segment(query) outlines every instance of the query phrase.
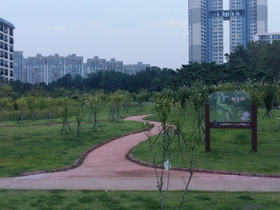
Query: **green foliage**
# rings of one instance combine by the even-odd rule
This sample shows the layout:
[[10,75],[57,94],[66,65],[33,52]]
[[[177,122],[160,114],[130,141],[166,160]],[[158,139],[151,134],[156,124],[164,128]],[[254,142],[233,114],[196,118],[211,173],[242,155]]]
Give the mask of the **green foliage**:
[[[158,116],[161,123],[161,127],[160,132],[156,137],[151,137],[150,132],[145,132],[148,138],[149,149],[153,165],[163,165],[166,170],[170,170],[171,165],[171,161],[174,161],[174,159],[182,160],[187,162],[188,171],[190,175],[184,190],[182,194],[178,209],[182,209],[184,198],[188,189],[193,174],[193,170],[194,157],[196,153],[197,147],[197,137],[195,133],[197,126],[191,135],[187,139],[185,133],[181,130],[185,120],[186,107],[184,110],[182,106],[182,98],[176,96],[175,92],[170,89],[166,89],[159,93],[154,95],[155,104],[155,108]],[[158,170],[155,166],[155,169],[159,194],[160,209],[165,209],[167,202],[168,198],[169,184],[164,185],[163,180],[163,168]],[[192,100],[193,103],[198,104],[197,98],[194,97]],[[173,152],[174,146],[178,152],[174,157]],[[168,120],[171,120],[172,125],[168,124]],[[170,178],[168,174],[167,179],[168,184]],[[175,97],[177,101],[176,103]],[[183,106],[185,106],[184,102]]]
[[275,98],[276,86],[275,88],[274,84],[268,83],[269,84],[264,84],[264,103],[267,111],[270,112],[272,108],[272,105],[273,101]]
[[144,102],[148,100],[149,98],[149,92],[148,94],[147,90],[141,89],[138,94],[134,93],[133,96],[138,104],[138,105],[142,110],[143,108]]
[[187,110],[183,108],[180,102],[177,102],[172,106],[171,111],[171,124],[175,126],[176,128],[176,130],[182,131],[182,127],[184,124],[186,120],[186,112]]
[[188,100],[193,111],[195,116],[193,125],[194,125],[195,129],[198,125],[199,129],[198,128],[200,135],[199,133],[200,138],[202,138],[201,133],[201,128],[202,122],[204,118],[204,103],[207,102],[208,102],[209,95],[209,91],[207,86],[200,81],[198,81],[192,85],[190,89],[190,95]]
[[262,81],[251,80],[249,79],[245,82],[240,84],[241,89],[242,89],[248,92],[252,97],[252,102],[256,104],[257,104],[258,107],[261,107],[263,102],[264,102],[265,95],[264,84],[262,84]]
[[1,82],[1,79],[0,81],[0,98],[9,97],[13,96],[12,95],[12,90],[11,86],[8,85]]
[[162,97],[156,101],[155,108],[159,117],[160,121],[161,122],[163,127],[166,126],[167,120],[170,114],[172,105],[172,101],[171,100],[173,99]]
[[59,111],[60,118],[63,120],[68,118],[70,116],[72,109],[71,99],[70,99],[67,97],[63,98],[61,98],[57,100],[56,101],[56,106],[58,107]]
[[123,104],[123,98],[122,91],[120,90],[117,91],[111,94],[110,95],[108,99],[108,105],[110,108],[109,120],[116,121],[118,121],[122,119],[121,115],[120,114],[120,108]]
[[218,65],[214,63],[191,63],[187,65],[182,65],[182,67],[181,68],[177,70],[177,74],[174,75],[174,85],[175,87],[182,86],[190,86],[197,81],[202,81],[206,84],[215,84],[220,81],[232,81],[232,78],[230,77],[230,73],[227,73],[227,67],[225,64],[221,65]]
[[35,111],[38,107],[39,109],[39,102],[38,100],[39,98],[32,96],[30,96],[26,98],[26,103],[28,107],[28,108],[32,113],[32,120],[36,120],[35,115]]
[[191,93],[189,88],[186,86],[182,86],[181,88],[180,86],[176,92],[176,101],[179,102],[180,102],[182,108],[185,109],[187,106],[187,102],[189,98]]
[[16,105],[18,110],[22,111],[21,112],[25,111],[28,107],[27,102],[25,97],[20,97],[22,98],[18,98],[15,102]]
[[278,78],[278,73],[279,59],[278,59],[280,51],[280,41],[275,41],[271,44],[264,41],[259,41],[257,42],[249,42],[245,50],[244,46],[240,46],[236,47],[235,51],[228,55],[228,62],[230,71],[233,71],[235,78],[239,79],[238,81],[244,80],[248,78],[255,79],[261,79],[265,77],[268,79]]
[[94,119],[91,119],[91,121],[95,119],[97,119],[97,115],[99,112],[102,104],[101,97],[100,95],[95,95],[97,96],[91,95],[86,95],[86,102],[85,100],[86,105],[90,111],[91,112],[92,112]]

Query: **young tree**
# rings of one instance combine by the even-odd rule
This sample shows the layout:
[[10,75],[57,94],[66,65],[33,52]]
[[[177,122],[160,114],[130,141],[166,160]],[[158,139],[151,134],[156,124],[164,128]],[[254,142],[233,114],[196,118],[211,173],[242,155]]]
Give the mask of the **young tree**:
[[127,114],[129,110],[129,106],[130,107],[132,102],[132,98],[130,93],[126,91],[124,91],[123,96],[123,107]]
[[46,107],[49,111],[49,120],[51,121],[53,119],[54,115],[54,111],[58,109],[58,106],[55,104],[57,104],[56,99],[50,98],[48,98],[44,100],[45,105],[45,109]]
[[56,101],[56,104],[58,108],[60,117],[63,121],[62,130],[61,128],[61,133],[67,134],[67,127],[70,133],[71,131],[71,129],[68,120],[69,114],[70,116],[72,106],[71,102],[73,101],[67,97],[63,98],[60,98],[62,99]]
[[266,108],[266,112],[263,117],[264,119],[265,115],[267,118],[272,118],[273,116],[272,112],[271,111],[273,107],[273,101],[274,101],[276,97],[275,94],[277,89],[275,85],[273,84],[275,83],[268,83],[264,84],[264,103]]
[[[179,157],[184,163],[188,169],[188,173],[191,173],[187,181],[186,180],[186,185],[179,203],[178,209],[182,209],[182,205],[190,183],[193,175],[194,158],[199,144],[198,139],[200,139],[196,136],[197,132],[195,132],[189,138],[185,138],[186,134],[183,130],[183,125],[186,119],[186,113],[182,106],[180,101],[175,102],[172,96],[176,95],[171,90],[167,90],[163,92],[165,93],[160,93],[158,97],[155,98],[156,108],[157,113],[159,117],[161,124],[160,133],[155,139],[151,138],[151,133],[146,129],[150,129],[150,124],[146,123],[144,124],[145,134],[147,135],[150,149],[154,166],[159,194],[160,206],[160,210],[165,208],[168,197],[171,163],[174,159]],[[158,167],[158,164],[162,164],[162,167]],[[168,171],[167,174],[163,172],[164,170]],[[163,179],[167,179],[165,183]],[[171,126],[170,121],[172,124]]]
[[149,96],[149,94],[147,90],[143,90],[143,89],[137,94],[135,94],[135,97],[139,107],[142,109],[140,110],[143,110],[144,104],[145,100],[146,102]]
[[101,129],[103,132],[103,129],[99,123],[97,119],[97,116],[100,111],[100,109],[102,105],[101,99],[100,95],[90,95],[90,94],[86,96],[86,101],[85,101],[87,108],[88,106],[89,112],[89,120],[87,120],[92,122],[92,132],[95,128],[97,124]]
[[14,106],[12,98],[4,97],[5,98],[0,98],[0,121],[4,120],[3,119],[3,116],[2,116],[4,112],[6,112],[10,111],[14,109]]
[[122,106],[123,102],[123,94],[122,96],[121,91],[117,91],[113,93],[109,96],[109,104],[110,110],[109,119],[107,120],[117,121],[122,120],[122,118],[120,114],[120,107]]
[[35,111],[38,107],[38,101],[37,97],[31,96],[30,96],[26,98],[26,102],[29,110],[31,111],[32,115],[32,120],[35,121],[36,119]]
[[193,126],[194,124],[195,128],[192,134],[193,134],[198,131],[198,135],[201,140],[204,141],[203,133],[205,133],[205,131],[202,125],[202,121],[204,120],[204,103],[208,101],[209,95],[209,90],[207,86],[200,81],[195,82],[190,88],[190,95],[188,100],[192,110],[193,110],[195,116]]
[[85,102],[84,98],[77,98],[72,101],[72,105],[74,110],[75,118],[77,123],[76,134],[78,136],[83,132],[82,129],[82,122],[84,118],[86,110],[85,107]]
[[17,108],[20,112],[20,117],[19,115],[18,121],[24,122],[23,121],[25,120],[24,113],[28,108],[27,104],[26,99],[25,97],[21,97],[21,98],[16,99],[15,103],[17,107]]
[[165,97],[159,97],[156,101],[155,108],[160,120],[161,124],[160,132],[154,140],[148,136],[150,146],[150,150],[152,155],[152,161],[155,166],[154,166],[157,181],[157,185],[159,193],[160,199],[160,209],[164,209],[168,198],[169,182],[170,178],[170,174],[168,172],[166,189],[164,189],[164,168],[157,169],[158,163],[166,165],[165,169],[169,172],[171,165],[171,148],[172,140],[171,136],[172,126],[169,125],[167,121],[171,111],[172,103],[172,99]]

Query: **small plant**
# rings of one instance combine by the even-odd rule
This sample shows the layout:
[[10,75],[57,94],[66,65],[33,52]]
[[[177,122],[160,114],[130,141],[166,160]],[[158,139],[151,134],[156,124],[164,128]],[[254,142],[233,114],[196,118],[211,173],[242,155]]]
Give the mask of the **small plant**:
[[239,198],[237,199],[240,199],[246,201],[255,200],[249,195],[241,195],[237,197]]
[[78,202],[81,203],[85,204],[86,203],[92,203],[94,201],[94,197],[90,195],[83,195],[82,197],[78,198]]

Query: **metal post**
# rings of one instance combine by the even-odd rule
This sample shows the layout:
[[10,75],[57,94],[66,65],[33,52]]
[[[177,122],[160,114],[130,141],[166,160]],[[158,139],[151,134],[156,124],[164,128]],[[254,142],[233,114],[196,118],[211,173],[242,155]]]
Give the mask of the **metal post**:
[[210,121],[210,117],[209,104],[207,103],[205,103],[205,148],[206,152],[210,152],[210,124],[209,126]]
[[252,104],[252,150],[253,152],[257,152],[257,104]]

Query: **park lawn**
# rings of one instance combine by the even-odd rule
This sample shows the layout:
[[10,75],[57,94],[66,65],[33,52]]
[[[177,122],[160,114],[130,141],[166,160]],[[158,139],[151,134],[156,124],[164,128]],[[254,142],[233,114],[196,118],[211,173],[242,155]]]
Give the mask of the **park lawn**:
[[[159,209],[158,192],[152,191],[93,191],[85,190],[77,191],[55,190],[0,190],[0,210],[13,209],[29,210],[42,209],[69,210],[87,210],[91,209],[114,210],[132,210],[130,209],[146,210]],[[280,193],[254,192],[211,192],[189,191],[184,201],[182,209],[203,210],[234,210],[238,209],[263,210],[278,210],[280,205],[280,201],[279,199]],[[170,191],[165,210],[171,209],[169,210],[177,209],[182,192],[178,191]]]
[[[194,168],[214,170],[228,171],[241,172],[275,174],[280,174],[280,137],[279,139],[280,131],[276,131],[279,122],[280,110],[273,110],[274,118],[272,119],[262,118],[266,110],[259,110],[259,114],[258,121],[261,132],[258,132],[258,151],[255,153],[251,151],[251,133],[249,130],[233,129],[211,129],[211,151],[206,154],[204,141],[200,140],[194,162]],[[152,163],[152,158],[148,141],[140,143],[132,152],[132,154],[135,158]],[[188,167],[187,161],[183,162],[179,153],[178,147],[174,146],[172,151],[171,166]],[[192,119],[190,116],[186,123],[183,131],[186,138],[192,133]],[[146,119],[157,120],[158,116],[151,116]],[[162,160],[159,157],[157,164],[163,164]],[[173,145],[176,145],[176,137]]]
[[62,125],[27,126],[5,127],[0,128],[0,176],[14,176],[22,172],[53,169],[67,166],[73,164],[78,157],[86,150],[93,146],[113,137],[117,137],[130,132],[142,130],[142,124],[139,122],[130,122],[122,121],[118,122],[104,121],[99,121],[104,131],[103,131],[98,127],[93,131],[91,131],[92,123],[83,123],[82,125],[83,133],[78,136],[77,137],[75,132],[76,128],[76,123],[70,124],[72,131],[65,134],[60,133]]
[[[142,130],[142,124],[139,122],[130,122],[122,121],[116,122],[112,121],[108,121],[109,117],[109,108],[105,107],[100,112],[98,115],[98,120],[104,131],[104,133],[97,124],[95,131],[91,131],[92,123],[88,122],[89,117],[85,115],[82,125],[83,133],[77,137],[75,133],[76,129],[76,125],[74,117],[72,116],[68,119],[72,132],[65,135],[60,133],[62,126],[62,119],[56,119],[51,120],[41,119],[35,121],[27,120],[23,122],[11,121],[1,123],[0,130],[0,176],[15,176],[20,173],[41,170],[48,170],[67,166],[73,164],[78,157],[86,150],[93,146],[98,144],[108,139],[119,136],[126,133]],[[121,117],[150,113],[154,113],[154,106],[147,102],[143,108],[135,107],[130,107],[128,111],[121,109],[120,114]]]

